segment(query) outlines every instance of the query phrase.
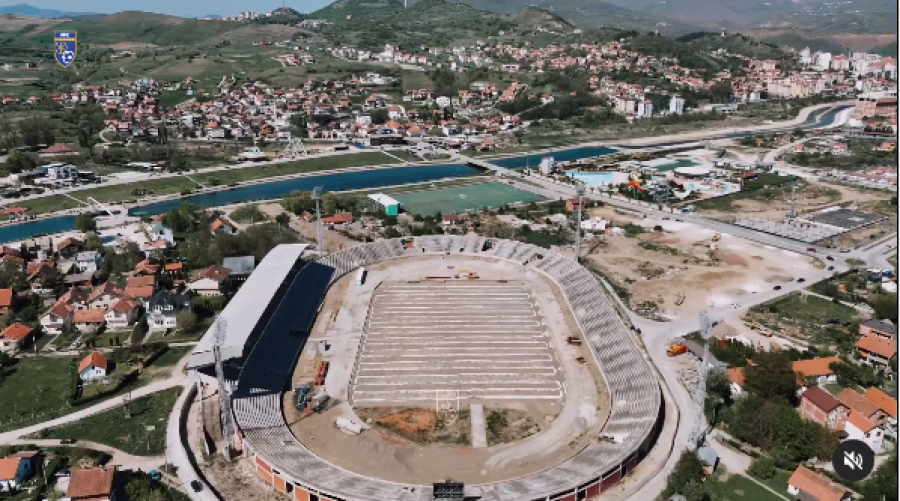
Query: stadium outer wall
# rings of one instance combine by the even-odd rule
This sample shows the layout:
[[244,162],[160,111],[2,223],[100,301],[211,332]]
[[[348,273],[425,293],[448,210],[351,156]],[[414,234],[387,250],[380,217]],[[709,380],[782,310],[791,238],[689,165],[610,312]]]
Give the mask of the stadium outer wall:
[[[555,486],[550,493],[542,490],[514,497],[494,494],[494,486],[538,476],[561,468],[565,470],[566,464],[583,451],[555,466],[523,477],[489,484],[466,486],[476,489],[477,498],[487,501],[501,500],[530,501],[578,501],[592,498],[612,488],[630,473],[655,445],[665,420],[665,406],[662,401],[662,392],[652,370],[644,370],[642,376],[653,378],[652,387],[656,404],[652,423],[641,441],[614,464],[601,465],[589,474],[583,472],[567,481],[567,487]],[[246,455],[251,457],[258,476],[276,491],[298,501],[374,501],[391,499],[319,487],[309,480],[288,473],[269,452],[267,443],[256,444],[242,429],[238,433]],[[341,265],[341,254],[349,254],[355,247],[323,258],[316,262],[333,263],[336,271],[329,284],[360,266],[407,257],[448,254],[453,244],[447,244],[447,236],[403,239],[402,249],[412,252],[364,262],[350,260],[351,266]],[[527,262],[520,259],[524,254],[519,252],[507,256],[501,255],[502,245],[528,245],[514,242],[479,237],[479,248],[482,242],[493,241],[495,246],[488,252],[475,252],[470,257],[479,258],[498,259],[529,264],[537,251],[533,250]],[[402,486],[394,484],[403,491],[402,500],[430,500],[431,486],[419,485]],[[569,308],[573,312],[584,339],[589,337],[579,315],[574,308],[567,290],[551,273],[535,267],[561,290]],[[328,465],[343,474],[352,476],[361,483],[391,484],[387,481],[351,473],[337,465]],[[607,369],[598,357],[598,350],[592,346],[591,355],[609,387]],[[541,248],[534,248],[545,254],[547,258],[570,260]],[[630,340],[630,348],[640,353],[639,348]],[[457,246],[463,237],[451,237]],[[627,329],[616,316],[616,321],[622,329]],[[413,241],[412,247],[408,247],[407,241]],[[610,396],[615,393],[611,387]],[[382,244],[378,242],[367,246]]]

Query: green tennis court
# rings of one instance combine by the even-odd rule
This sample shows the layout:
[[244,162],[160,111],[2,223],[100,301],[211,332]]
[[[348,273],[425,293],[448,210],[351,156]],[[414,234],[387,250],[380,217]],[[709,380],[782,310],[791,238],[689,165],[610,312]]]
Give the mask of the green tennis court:
[[411,214],[433,215],[439,212],[443,214],[461,213],[470,210],[476,210],[485,207],[499,207],[505,204],[527,203],[545,200],[541,196],[526,192],[501,183],[490,182],[478,184],[397,194],[390,195],[401,203],[405,211]]

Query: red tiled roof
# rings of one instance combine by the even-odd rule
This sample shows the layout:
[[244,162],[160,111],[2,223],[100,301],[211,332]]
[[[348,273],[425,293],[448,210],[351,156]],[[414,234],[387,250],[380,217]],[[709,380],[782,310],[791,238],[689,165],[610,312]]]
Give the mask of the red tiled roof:
[[880,337],[876,335],[869,334],[864,336],[856,343],[856,347],[860,350],[875,354],[884,358],[890,359],[897,356],[897,345],[896,341]]
[[98,308],[89,308],[87,309],[75,310],[73,320],[76,324],[89,323],[105,323],[105,311]]
[[734,368],[730,368],[726,369],[726,372],[730,381],[736,384],[742,388],[745,384],[745,376],[744,369],[739,367]]
[[217,282],[221,282],[227,279],[231,272],[231,270],[220,265],[214,265],[202,270],[197,274],[198,278],[209,278]]
[[345,223],[352,222],[354,219],[352,213],[348,212],[340,212],[328,217],[322,219],[323,223]]
[[149,286],[154,286],[156,283],[156,278],[153,274],[148,276],[132,276],[127,279],[126,288],[136,287]]
[[23,341],[33,332],[32,328],[26,325],[17,322],[4,329],[0,335],[9,339],[13,339],[17,341]]
[[840,501],[848,491],[844,488],[831,482],[828,478],[821,474],[816,473],[800,465],[791,476],[789,480],[789,484],[812,496],[819,501]]
[[810,401],[814,405],[827,413],[830,412],[842,404],[830,394],[818,386],[812,386],[805,391],[800,398]]
[[807,360],[799,360],[792,363],[792,368],[795,373],[799,373],[803,377],[814,377],[831,375],[835,372],[829,368],[830,364],[836,362],[841,362],[840,358],[836,356],[821,358],[815,358]]
[[838,400],[849,408],[858,412],[866,417],[870,417],[878,411],[878,406],[851,388],[844,388],[836,397]]
[[72,470],[69,485],[67,492],[67,497],[72,498],[86,498],[108,496],[111,494],[116,467],[107,467],[105,468],[100,468],[80,469]]
[[877,388],[869,387],[865,394],[865,398],[877,406],[881,410],[893,418],[897,418],[898,413],[897,412],[898,406],[897,401]]
[[870,419],[864,416],[857,411],[853,410],[849,414],[847,422],[855,427],[862,432],[866,433],[874,429],[877,426]]
[[19,467],[20,461],[23,459],[20,457],[8,457],[0,459],[0,481],[5,481],[14,480]]
[[12,289],[0,289],[0,308],[6,308],[11,307],[12,303],[13,292]]
[[106,370],[108,367],[108,358],[102,353],[97,351],[93,351],[83,358],[78,367],[78,373],[80,373],[90,366],[92,365]]

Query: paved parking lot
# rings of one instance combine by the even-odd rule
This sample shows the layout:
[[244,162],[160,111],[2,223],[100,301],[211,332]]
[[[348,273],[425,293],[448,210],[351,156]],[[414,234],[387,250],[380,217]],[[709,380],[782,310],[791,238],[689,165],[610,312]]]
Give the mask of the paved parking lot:
[[560,401],[563,396],[563,376],[550,343],[549,332],[532,292],[521,282],[472,280],[460,281],[383,282],[374,293],[367,326],[351,384],[351,392],[354,405],[408,405],[434,402],[439,392],[443,395],[459,392],[460,400],[497,401],[533,400]]

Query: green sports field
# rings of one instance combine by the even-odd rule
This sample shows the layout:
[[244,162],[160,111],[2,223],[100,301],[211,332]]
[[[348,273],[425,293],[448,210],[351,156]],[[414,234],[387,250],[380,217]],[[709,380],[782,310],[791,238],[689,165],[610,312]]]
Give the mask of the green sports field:
[[462,213],[468,210],[477,210],[483,207],[499,207],[505,204],[525,203],[543,201],[543,197],[499,183],[489,182],[474,185],[435,189],[405,193],[394,194],[390,195],[401,203],[406,212],[413,214],[432,215],[437,213],[448,214]]

